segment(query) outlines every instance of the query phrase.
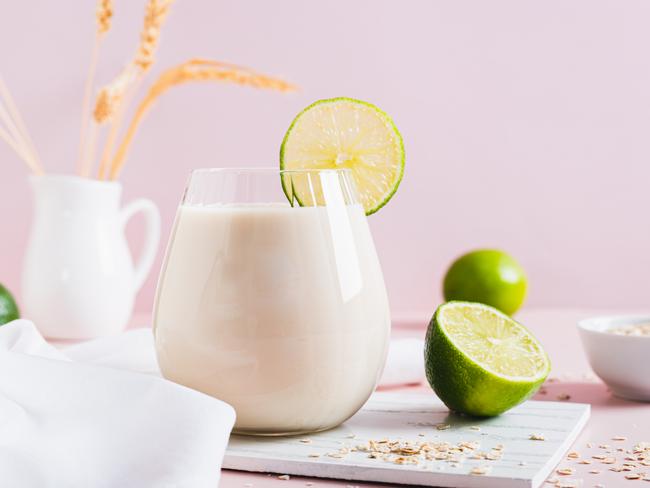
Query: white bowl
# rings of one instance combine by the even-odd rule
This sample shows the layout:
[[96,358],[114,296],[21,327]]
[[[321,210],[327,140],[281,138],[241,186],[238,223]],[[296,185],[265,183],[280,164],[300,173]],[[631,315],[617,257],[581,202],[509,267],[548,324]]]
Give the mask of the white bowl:
[[613,316],[591,318],[578,322],[578,328],[582,342],[593,370],[610,388],[613,394],[622,398],[640,401],[650,401],[650,336],[634,336],[613,334],[608,330],[643,323],[650,323],[650,316]]

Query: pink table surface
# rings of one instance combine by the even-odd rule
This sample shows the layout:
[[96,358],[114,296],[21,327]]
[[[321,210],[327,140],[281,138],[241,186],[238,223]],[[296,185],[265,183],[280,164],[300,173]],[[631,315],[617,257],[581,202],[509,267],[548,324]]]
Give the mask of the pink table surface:
[[[622,313],[603,310],[544,309],[536,310],[532,309],[520,312],[517,319],[531,329],[545,347],[552,361],[552,372],[546,385],[533,399],[544,401],[557,401],[560,396],[568,394],[571,398],[565,401],[588,403],[592,405],[591,419],[573,446],[573,450],[578,451],[583,459],[590,459],[592,464],[582,465],[573,460],[565,460],[558,466],[575,468],[575,474],[568,476],[551,475],[564,481],[576,481],[576,486],[591,487],[599,484],[605,487],[634,486],[636,482],[645,487],[646,482],[625,480],[623,473],[609,471],[610,466],[602,464],[590,456],[605,452],[598,445],[605,444],[610,445],[619,464],[623,462],[624,454],[615,448],[630,448],[639,441],[650,441],[650,403],[645,404],[623,400],[611,396],[604,384],[594,376],[581,345],[576,328],[577,321],[591,316],[618,314]],[[243,487],[262,488],[302,487],[309,486],[314,488],[335,486],[344,487],[386,487],[381,484],[297,477],[292,477],[288,480],[279,479],[277,474],[255,474],[223,469],[220,487],[225,488]],[[420,323],[414,322],[394,325],[393,334],[398,337],[423,337],[426,325],[424,321]],[[396,389],[396,391],[429,391],[428,384]],[[625,436],[627,441],[615,441],[611,439],[617,436]],[[589,470],[599,469],[601,474],[590,474]],[[650,475],[650,466],[646,470]]]

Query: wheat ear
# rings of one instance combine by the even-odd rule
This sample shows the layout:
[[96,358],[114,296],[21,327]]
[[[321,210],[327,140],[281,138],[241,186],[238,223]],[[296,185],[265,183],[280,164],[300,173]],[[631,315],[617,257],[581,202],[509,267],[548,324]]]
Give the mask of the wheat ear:
[[153,64],[155,55],[158,45],[162,26],[169,12],[170,7],[174,0],[150,0],[147,4],[145,12],[144,25],[141,33],[140,44],[134,62],[139,67],[142,72],[146,72]]
[[162,73],[155,83],[151,86],[146,95],[138,106],[131,122],[112,162],[110,173],[110,179],[116,179],[119,175],[125,162],[126,154],[139,125],[144,116],[156,99],[171,87],[193,81],[215,81],[228,82],[257,88],[274,90],[283,92],[296,90],[294,86],[282,80],[264,75],[245,68],[225,63],[202,59],[192,59]]
[[[95,134],[96,128],[94,124],[90,126],[90,110],[94,81],[101,43],[106,33],[110,30],[113,13],[113,7],[112,0],[99,0],[96,13],[96,18],[97,26],[93,44],[88,74],[86,80],[82,104],[81,127],[77,168],[79,175],[87,177],[90,175],[94,151]],[[88,135],[89,125],[91,133]]]

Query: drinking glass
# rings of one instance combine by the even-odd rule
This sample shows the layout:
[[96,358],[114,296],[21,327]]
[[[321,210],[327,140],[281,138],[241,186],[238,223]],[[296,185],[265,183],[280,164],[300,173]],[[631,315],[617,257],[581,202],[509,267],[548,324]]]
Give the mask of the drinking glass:
[[390,327],[389,309],[383,277],[365,215],[349,170],[204,169],[192,172],[176,216],[158,286],[154,314],[155,343],[161,371],[166,378],[215,397],[232,405],[238,414],[234,432],[259,435],[285,435],[319,431],[331,428],[348,419],[363,405],[376,386],[385,361]]

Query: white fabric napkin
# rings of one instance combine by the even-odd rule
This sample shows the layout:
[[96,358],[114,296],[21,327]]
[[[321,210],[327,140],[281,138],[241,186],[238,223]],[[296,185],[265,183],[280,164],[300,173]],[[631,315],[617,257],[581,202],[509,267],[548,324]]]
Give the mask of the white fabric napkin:
[[[30,321],[18,320],[0,327],[0,485],[24,488],[137,488],[213,488],[218,485],[221,463],[235,416],[233,409],[221,401],[160,378],[151,329],[135,329],[116,336],[58,348],[46,343]],[[416,339],[392,340],[380,386],[420,383],[423,378],[423,341]]]
[[30,321],[18,320],[0,327],[0,485],[19,488],[190,488],[217,487],[221,463],[235,416],[230,406],[211,397],[154,376],[115,369],[114,366],[150,373],[153,352],[150,331],[135,331],[113,338],[75,346],[59,351],[44,341]]

